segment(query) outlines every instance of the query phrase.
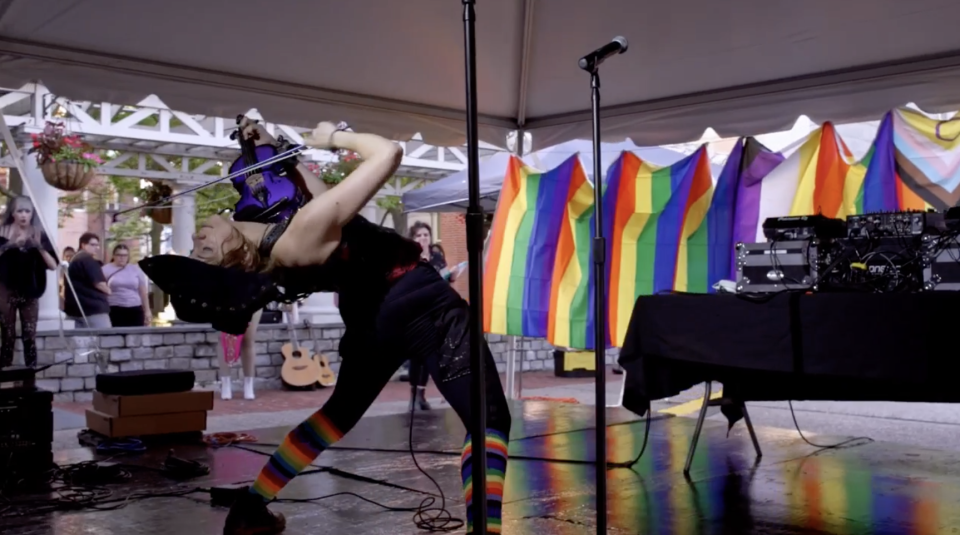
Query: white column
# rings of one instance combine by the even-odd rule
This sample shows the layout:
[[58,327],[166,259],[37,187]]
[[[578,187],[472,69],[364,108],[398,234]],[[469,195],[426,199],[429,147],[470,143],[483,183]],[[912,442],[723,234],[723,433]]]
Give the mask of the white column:
[[335,305],[333,293],[315,293],[306,299],[299,308],[300,319],[307,319],[312,323],[318,325],[335,325],[342,324],[342,320],[339,313],[339,309]]
[[195,213],[196,215],[196,198],[194,193],[190,193],[173,199],[172,236],[172,246],[175,253],[184,256],[189,255],[192,249],[192,237],[196,230]]
[[[56,248],[56,252],[59,256],[65,244],[59,244],[58,211],[58,205],[59,191],[47,183],[43,177],[35,158],[31,155],[27,155],[28,147],[23,149],[24,159],[24,170],[28,176],[20,178],[29,183],[35,196],[32,200],[36,209],[46,224],[53,228],[44,229]],[[59,309],[59,294],[58,277],[56,271],[47,271],[47,287],[39,302],[39,314],[38,331],[58,330],[62,312]],[[64,320],[64,328],[73,328],[73,322]],[[27,188],[23,188],[23,194],[27,195]]]

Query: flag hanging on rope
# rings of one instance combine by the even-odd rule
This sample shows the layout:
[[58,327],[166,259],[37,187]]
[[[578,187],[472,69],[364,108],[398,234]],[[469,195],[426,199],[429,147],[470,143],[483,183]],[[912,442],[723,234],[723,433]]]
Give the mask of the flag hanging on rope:
[[946,120],[933,119],[913,109],[901,108],[889,113],[892,117],[892,135],[895,166],[895,176],[891,179],[895,182],[899,210],[925,210],[929,207],[940,211],[960,204],[960,135],[960,117],[955,116]]
[[608,171],[604,196],[604,234],[607,238],[609,274],[606,288],[608,308],[610,343],[617,346],[623,341],[636,298],[640,296],[686,287],[688,278],[689,248],[688,239],[703,221],[709,204],[712,181],[705,145],[691,155],[671,166],[660,168],[642,161],[632,153],[624,152]]
[[[752,137],[740,140],[724,167],[717,185],[718,192],[721,188],[735,188],[731,246],[729,252],[729,260],[725,279],[734,280],[736,275],[736,257],[734,249],[737,242],[752,243],[757,239],[758,229],[761,225],[760,219],[760,208],[765,186],[765,178],[786,159],[780,153],[772,152]],[[726,198],[717,193],[714,202],[722,202]]]
[[589,280],[586,269],[589,264],[590,222],[592,215],[592,187],[587,180],[577,155],[573,155],[554,170],[542,173],[530,168],[517,158],[511,158],[494,217],[484,272],[484,330],[490,333],[545,338],[556,345],[577,347],[585,335],[585,326],[589,313]]

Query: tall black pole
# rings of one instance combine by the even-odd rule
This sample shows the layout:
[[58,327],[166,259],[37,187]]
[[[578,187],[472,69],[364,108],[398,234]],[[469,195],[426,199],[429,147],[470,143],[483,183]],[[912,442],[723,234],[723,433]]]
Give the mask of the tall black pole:
[[472,422],[470,431],[472,439],[472,503],[473,533],[480,535],[487,533],[486,451],[485,446],[486,419],[485,378],[485,355],[483,349],[482,275],[483,235],[483,212],[480,201],[479,166],[476,83],[475,22],[474,0],[462,0],[463,6],[465,66],[468,183],[467,233],[469,281],[470,333]]
[[595,363],[596,367],[595,396],[596,400],[595,413],[596,487],[597,534],[607,534],[607,486],[606,475],[607,461],[606,438],[606,382],[605,343],[606,339],[605,290],[605,240],[603,236],[602,199],[602,174],[600,127],[600,82],[598,72],[595,68],[590,71],[592,96],[593,142],[593,157],[595,236],[593,243],[595,302],[595,342]]

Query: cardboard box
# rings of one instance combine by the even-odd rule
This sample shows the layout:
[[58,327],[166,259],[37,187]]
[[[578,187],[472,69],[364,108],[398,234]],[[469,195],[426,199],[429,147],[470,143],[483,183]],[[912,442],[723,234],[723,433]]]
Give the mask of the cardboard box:
[[94,392],[93,405],[95,410],[103,414],[120,417],[193,412],[208,411],[214,408],[214,391],[193,390],[188,392],[136,396],[110,395]]
[[146,436],[193,432],[206,430],[207,415],[205,411],[118,417],[102,413],[95,410],[87,409],[86,414],[87,427],[91,430],[111,438]]

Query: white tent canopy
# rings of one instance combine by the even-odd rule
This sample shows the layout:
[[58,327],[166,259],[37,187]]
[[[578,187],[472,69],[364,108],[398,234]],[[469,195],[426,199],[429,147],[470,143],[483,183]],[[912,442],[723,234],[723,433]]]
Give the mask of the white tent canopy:
[[[960,34],[955,29],[960,3],[941,0],[754,1],[654,0],[482,0],[477,4],[478,88],[481,139],[503,147],[505,133],[520,126],[533,133],[535,149],[590,136],[588,76],[577,67],[577,58],[622,34],[630,41],[630,51],[607,62],[601,69],[606,138],[653,146],[697,139],[708,126],[724,137],[787,130],[802,113],[816,122],[875,120],[887,109],[913,101],[932,112],[960,105]],[[0,87],[40,80],[56,93],[73,99],[132,103],[155,93],[174,109],[226,117],[255,107],[273,121],[309,126],[321,119],[346,120],[357,128],[404,140],[419,131],[430,144],[460,144],[464,139],[463,27],[461,2],[448,0],[284,2],[271,4],[222,0],[146,2],[123,0],[8,0],[0,2]]]
[[[468,169],[464,169],[445,178],[403,194],[404,210],[408,212],[465,212],[468,206]],[[548,171],[556,168],[574,154],[578,154],[587,179],[593,181],[593,164],[592,141],[572,140],[554,147],[546,148],[523,157],[524,162],[539,171]],[[495,208],[511,155],[506,152],[499,152],[480,160],[479,175],[481,204],[485,211],[492,212]],[[633,152],[643,160],[658,166],[669,166],[686,157],[683,153],[661,147],[638,147],[628,140],[620,143],[601,143],[602,167],[604,174],[624,150]],[[722,167],[713,165],[712,172],[716,178]]]

